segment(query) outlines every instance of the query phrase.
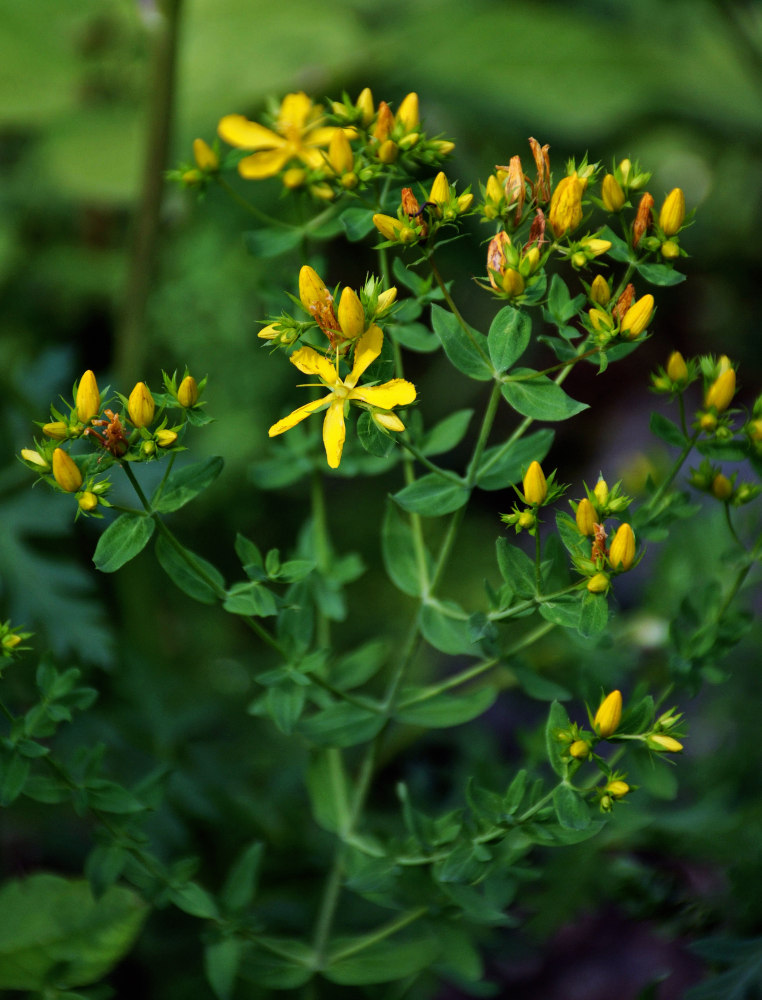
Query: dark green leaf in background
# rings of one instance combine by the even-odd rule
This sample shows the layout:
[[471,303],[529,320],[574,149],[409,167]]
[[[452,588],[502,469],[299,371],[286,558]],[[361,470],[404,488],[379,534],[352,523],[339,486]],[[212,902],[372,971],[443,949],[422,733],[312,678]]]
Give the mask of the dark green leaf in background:
[[93,561],[98,570],[108,573],[116,571],[140,553],[153,535],[155,524],[154,520],[148,516],[126,513],[119,516],[102,534],[95,549]]
[[509,369],[524,352],[528,346],[531,334],[531,319],[527,312],[506,306],[497,313],[493,320],[488,333],[488,348],[490,357],[496,372],[501,373]]
[[173,472],[159,493],[159,488],[152,501],[153,510],[163,513],[176,511],[192,500],[210,485],[220,475],[224,463],[222,457],[216,456],[191,464]]
[[474,379],[484,381],[491,379],[494,374],[488,351],[487,337],[473,329],[467,334],[456,317],[447,310],[435,304],[432,307],[432,326],[452,364],[460,371]]

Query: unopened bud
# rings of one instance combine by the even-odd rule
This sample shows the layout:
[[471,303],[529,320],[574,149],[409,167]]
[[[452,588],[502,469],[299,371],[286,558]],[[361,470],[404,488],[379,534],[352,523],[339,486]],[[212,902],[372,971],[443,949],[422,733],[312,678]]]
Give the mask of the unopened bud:
[[405,430],[405,426],[401,419],[395,414],[390,412],[372,411],[371,416],[374,422],[383,429],[395,432],[401,432]]
[[683,750],[683,745],[677,740],[669,736],[661,734],[652,734],[647,737],[648,746],[655,751],[676,753]]
[[633,530],[629,524],[623,522],[617,530],[609,550],[609,560],[612,568],[627,571],[633,563],[635,552],[635,540]]
[[594,532],[594,527],[596,516],[593,506],[588,498],[583,498],[578,504],[576,512],[576,524],[581,533],[585,536],[592,536]]
[[362,90],[355,103],[355,107],[361,112],[361,122],[366,127],[372,120],[375,112],[373,98],[370,88],[367,87]]
[[630,792],[630,787],[624,780],[613,780],[608,782],[605,789],[607,794],[614,798],[622,798]]
[[602,306],[606,306],[610,299],[611,295],[611,291],[608,283],[602,274],[597,274],[590,287],[590,299],[597,305]]
[[576,759],[584,759],[589,756],[591,748],[585,740],[575,740],[569,748],[569,752],[572,757]]
[[672,240],[668,240],[663,243],[660,248],[660,253],[665,260],[674,260],[680,257],[680,249],[678,243]]
[[523,479],[523,491],[526,502],[532,505],[539,506],[544,502],[547,496],[547,482],[539,462],[533,461],[530,465]]
[[675,351],[671,353],[667,362],[666,371],[670,379],[674,382],[680,382],[685,381],[688,377],[688,369],[685,360],[680,352]]
[[67,492],[76,493],[82,485],[83,477],[77,465],[68,453],[61,448],[56,448],[53,453],[52,467],[54,479],[61,489]]
[[609,489],[607,483],[603,478],[599,478],[593,491],[598,506],[601,508],[605,507],[609,496]]
[[617,213],[623,208],[625,200],[625,195],[620,185],[613,174],[606,174],[603,179],[601,195],[604,206],[608,212]]
[[526,509],[520,513],[517,523],[522,530],[532,530],[536,525],[536,517],[532,511],[528,509]]
[[380,162],[387,165],[396,161],[399,152],[398,145],[390,139],[383,142],[380,146],[377,152],[377,157]]
[[202,138],[196,138],[193,142],[193,150],[194,158],[198,167],[203,171],[208,173],[218,171],[220,163],[219,157],[209,145]]
[[417,93],[411,91],[402,101],[397,111],[396,118],[396,122],[402,124],[407,132],[411,132],[417,129],[420,125],[419,110],[419,101]]
[[281,179],[284,186],[290,190],[295,190],[303,186],[307,178],[307,173],[303,168],[293,167],[286,170],[283,174]]
[[590,593],[597,594],[603,594],[608,591],[610,584],[609,576],[602,572],[598,572],[588,579],[587,589]]
[[182,381],[178,389],[177,398],[180,405],[186,408],[191,408],[196,404],[199,395],[198,384],[193,376],[188,375]]
[[354,163],[354,158],[352,149],[349,140],[345,131],[339,128],[335,130],[330,142],[328,154],[329,163],[336,174],[342,175],[352,170]]
[[86,513],[93,511],[98,506],[98,498],[96,494],[90,491],[83,491],[78,498],[78,505],[81,510]]
[[43,470],[48,470],[50,466],[49,462],[37,451],[33,449],[28,449],[21,449],[20,455],[26,462]]
[[707,409],[713,407],[717,413],[722,413],[730,405],[736,390],[736,379],[735,372],[731,367],[720,374],[708,388],[705,398],[705,405]]
[[130,394],[128,401],[128,415],[135,427],[140,428],[149,426],[153,419],[155,411],[155,404],[149,389],[144,382],[138,382]]
[[624,315],[621,326],[621,334],[627,339],[632,340],[641,334],[647,327],[652,315],[654,307],[654,297],[650,294],[646,294],[633,304]]
[[163,448],[167,448],[173,445],[177,440],[178,435],[175,431],[167,429],[161,429],[156,432],[155,438],[158,445]]
[[665,199],[659,215],[659,226],[665,235],[669,237],[678,233],[683,224],[685,217],[685,199],[683,191],[679,188],[674,188]]
[[59,440],[64,440],[69,437],[67,424],[62,421],[53,421],[45,424],[42,429],[44,434],[51,438]]
[[85,423],[98,414],[100,407],[100,396],[95,376],[91,370],[87,370],[80,380],[76,392],[75,403],[78,420]]
[[608,738],[615,732],[621,720],[622,710],[622,696],[620,690],[614,690],[602,701],[594,718],[593,724],[596,732],[601,738]]
[[711,485],[711,492],[714,497],[719,500],[724,501],[728,500],[732,494],[733,490],[731,481],[723,474],[719,473],[714,478]]
[[344,287],[338,309],[338,317],[340,328],[346,339],[353,340],[362,335],[365,329],[365,317],[363,308],[360,300],[356,293],[350,287]]

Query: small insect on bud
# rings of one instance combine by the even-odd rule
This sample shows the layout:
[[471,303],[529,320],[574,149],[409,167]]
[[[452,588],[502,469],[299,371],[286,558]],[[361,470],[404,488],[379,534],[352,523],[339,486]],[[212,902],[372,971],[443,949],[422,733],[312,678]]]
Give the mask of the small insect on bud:
[[544,502],[547,496],[547,482],[539,462],[533,461],[528,468],[523,480],[523,491],[526,502],[532,505],[539,506]]
[[79,381],[76,393],[75,403],[78,420],[85,423],[98,414],[100,407],[100,396],[95,376],[91,370],[87,370]]
[[134,426],[138,428],[147,427],[153,420],[155,409],[155,404],[149,389],[144,382],[138,382],[130,394],[128,401],[128,415]]
[[599,707],[594,718],[593,724],[596,732],[601,738],[608,738],[615,732],[621,720],[622,710],[622,696],[620,690],[614,690],[604,698]]
[[61,448],[56,448],[53,453],[53,458],[52,462],[54,479],[61,489],[70,493],[76,493],[82,485],[83,479],[81,472],[69,454]]
[[199,395],[198,384],[193,376],[188,375],[182,381],[178,389],[177,398],[180,405],[186,408],[191,408],[196,404]]
[[623,522],[617,530],[609,550],[609,560],[612,568],[627,571],[632,565],[635,553],[635,539],[633,531],[629,524]]

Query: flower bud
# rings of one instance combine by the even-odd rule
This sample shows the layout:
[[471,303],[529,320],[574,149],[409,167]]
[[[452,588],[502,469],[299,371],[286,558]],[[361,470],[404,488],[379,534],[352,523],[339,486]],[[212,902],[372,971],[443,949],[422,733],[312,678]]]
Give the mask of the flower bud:
[[270,340],[279,338],[282,331],[279,324],[275,323],[276,324],[269,324],[261,329],[257,334],[258,338]]
[[609,560],[612,568],[627,571],[633,563],[635,552],[635,540],[631,525],[624,523],[617,529],[609,550]]
[[22,638],[20,635],[12,633],[8,633],[2,637],[2,648],[7,651],[9,651],[17,647],[22,642]]
[[648,746],[655,751],[659,751],[675,753],[683,750],[683,745],[677,740],[669,736],[661,734],[652,734],[647,737]]
[[605,307],[609,301],[611,296],[611,291],[607,280],[599,273],[594,279],[590,288],[590,298],[596,305]]
[[47,422],[42,429],[44,434],[49,437],[59,440],[64,440],[68,438],[68,427],[63,421]]
[[523,278],[519,271],[513,268],[507,268],[501,277],[500,286],[505,293],[512,297],[522,294],[525,288],[525,283]]
[[186,408],[191,408],[196,404],[199,395],[198,384],[193,376],[188,375],[182,381],[178,389],[177,398],[180,405]]
[[397,111],[396,118],[396,122],[402,124],[407,132],[415,131],[420,126],[419,109],[419,101],[417,93],[411,91],[402,101]]
[[429,196],[427,200],[436,204],[441,205],[449,201],[450,197],[450,185],[444,172],[440,171],[433,182]]
[[757,420],[750,421],[745,428],[746,432],[751,440],[758,443],[762,441],[762,419],[755,419]]
[[608,782],[605,788],[605,792],[613,798],[621,798],[628,794],[630,790],[630,786],[625,781],[616,779]]
[[604,206],[608,212],[617,213],[622,209],[625,201],[625,195],[620,185],[613,174],[606,174],[603,179],[601,195]]
[[605,253],[610,249],[612,245],[610,241],[592,237],[582,241],[582,245],[586,256],[596,257]]
[[432,140],[431,145],[434,150],[442,157],[449,155],[455,149],[455,143],[448,140]]
[[59,447],[54,450],[52,465],[54,479],[61,489],[67,492],[76,493],[81,487],[83,480],[82,474],[74,461],[66,451]]
[[588,579],[587,589],[590,593],[597,594],[605,594],[609,588],[610,582],[609,577],[604,572],[598,572]]
[[601,738],[608,738],[615,732],[621,720],[622,710],[622,696],[620,690],[614,690],[602,701],[594,718],[593,725],[596,732]]
[[685,218],[685,199],[683,191],[679,188],[674,188],[665,199],[661,208],[659,218],[659,226],[665,235],[669,237],[678,233],[682,226]]
[[636,339],[647,327],[652,315],[654,307],[654,297],[650,294],[646,294],[634,303],[625,313],[621,325],[621,334],[628,340]]
[[208,173],[218,171],[220,163],[219,157],[209,145],[202,138],[196,138],[193,142],[193,150],[194,158],[198,167],[203,171]]
[[303,168],[293,167],[286,170],[283,174],[281,179],[284,186],[290,190],[295,190],[303,186],[307,178],[307,173]]
[[714,407],[717,413],[722,413],[730,405],[736,390],[736,379],[735,372],[731,367],[721,373],[708,388],[705,398],[705,405],[707,409]]
[[397,218],[382,214],[375,214],[372,220],[374,225],[385,239],[395,242],[403,243],[409,243],[414,241],[418,237],[413,229],[403,223]]
[[147,458],[151,458],[155,454],[156,450],[156,443],[151,440],[144,440],[141,445],[141,451]]
[[654,203],[654,198],[646,191],[642,196],[639,203],[635,219],[633,223],[632,236],[632,244],[635,249],[640,241],[651,225],[652,219],[652,210]]
[[526,509],[520,513],[517,523],[521,529],[529,531],[535,527],[537,519],[533,512],[528,509]]
[[530,465],[523,479],[523,491],[526,502],[532,505],[539,506],[544,502],[547,496],[547,482],[539,462],[533,461]]
[[377,157],[380,162],[387,165],[395,162],[398,156],[399,149],[397,144],[390,139],[383,142],[380,146],[377,152]]
[[599,478],[593,491],[598,506],[601,508],[605,507],[609,496],[609,489],[607,483],[603,478]]
[[674,260],[680,257],[680,249],[678,243],[672,240],[668,240],[663,243],[660,248],[660,253],[665,260]]
[[78,503],[79,507],[83,512],[88,513],[94,510],[98,504],[98,498],[96,494],[90,491],[83,491],[78,498]]
[[155,438],[158,445],[163,448],[167,448],[173,445],[177,440],[178,435],[175,431],[167,429],[161,429],[156,432]]
[[595,512],[593,506],[588,498],[584,498],[578,503],[575,517],[577,526],[581,534],[585,536],[592,536],[594,532]]
[[95,376],[91,370],[87,370],[80,380],[76,392],[75,403],[78,420],[85,423],[98,414],[100,407],[100,396]]
[[582,197],[585,187],[585,182],[579,178],[576,171],[561,180],[553,193],[549,208],[548,219],[556,237],[560,237],[569,231],[573,230],[580,224],[583,215],[582,204]]
[[680,352],[676,351],[671,353],[667,362],[666,371],[670,379],[674,382],[684,382],[688,377],[688,369],[685,360]]
[[468,192],[458,196],[456,204],[457,206],[457,213],[462,214],[468,211],[473,203],[474,197],[473,193]]
[[365,317],[363,308],[360,300],[356,293],[350,287],[345,287],[342,293],[338,309],[338,318],[342,333],[348,340],[353,340],[360,336],[365,331]]
[[25,448],[21,450],[20,454],[23,460],[34,466],[36,466],[44,470],[48,470],[50,466],[49,462],[37,451],[33,449],[27,449]]
[[569,748],[569,752],[572,757],[576,759],[584,759],[590,755],[590,745],[584,740],[575,740]]
[[395,302],[397,295],[397,287],[392,287],[378,295],[375,315],[378,316],[384,312]]
[[371,411],[371,416],[374,422],[383,429],[397,432],[401,432],[405,430],[405,426],[401,420],[396,414],[389,412],[375,411]]
[[328,153],[328,160],[332,168],[337,175],[342,175],[352,170],[354,163],[354,155],[347,135],[344,130],[339,128],[335,130],[330,142]]
[[366,127],[372,120],[375,112],[373,98],[370,88],[365,87],[361,92],[355,103],[355,107],[361,112],[361,122]]
[[711,485],[711,492],[714,497],[721,501],[725,501],[729,499],[733,491],[732,483],[724,474],[718,473],[714,478]]
[[138,428],[147,427],[153,420],[155,409],[155,404],[149,389],[144,382],[138,382],[130,394],[128,401],[128,415],[134,426]]

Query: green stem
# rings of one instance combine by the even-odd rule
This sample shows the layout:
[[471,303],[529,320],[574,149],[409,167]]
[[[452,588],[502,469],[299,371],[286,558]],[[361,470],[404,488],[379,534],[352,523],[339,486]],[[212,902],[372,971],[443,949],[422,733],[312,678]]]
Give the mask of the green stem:
[[[316,468],[312,473],[311,486],[311,501],[313,520],[313,536],[316,554],[316,562],[318,571],[321,576],[326,576],[330,567],[331,557],[330,544],[328,535],[327,518],[322,475]],[[324,648],[328,648],[330,644],[330,621],[323,612],[319,609],[317,625],[317,640],[319,645]]]

